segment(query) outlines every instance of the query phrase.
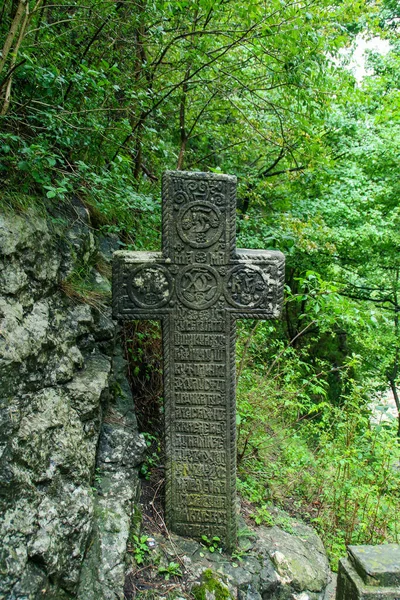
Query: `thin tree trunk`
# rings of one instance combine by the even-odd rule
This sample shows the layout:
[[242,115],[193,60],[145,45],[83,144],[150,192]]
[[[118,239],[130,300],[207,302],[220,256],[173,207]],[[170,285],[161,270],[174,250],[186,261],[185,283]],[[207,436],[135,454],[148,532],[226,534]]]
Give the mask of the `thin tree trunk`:
[[6,62],[11,48],[15,37],[18,31],[19,26],[24,13],[27,9],[29,12],[29,7],[28,0],[20,0],[18,5],[17,10],[4,44],[3,48],[1,52],[0,65],[0,73],[2,70]]
[[[179,155],[177,165],[177,170],[181,170],[183,166],[184,158],[185,151],[187,142],[187,137],[185,127],[186,100],[188,85],[186,80],[182,87],[182,94],[180,106],[180,138],[181,142]],[[185,79],[188,79],[190,76],[190,67],[186,70]]]
[[25,17],[21,26],[17,42],[13,50],[12,55],[10,66],[10,70],[13,70],[8,80],[5,92],[4,102],[1,110],[0,115],[3,116],[7,113],[10,104],[11,98],[11,90],[13,78],[13,73],[14,67],[16,63],[18,52],[26,31],[30,18],[29,8],[29,4],[27,2],[26,7]]
[[[144,124],[148,115],[142,110],[134,129],[136,129],[135,139],[134,160],[134,168],[133,172],[135,180],[138,181],[142,172],[142,159],[143,155],[142,146],[142,137]],[[143,72],[144,65],[146,62],[146,53],[144,43],[145,27],[142,19],[135,33],[136,42],[135,45],[135,69],[134,73],[136,82],[138,82]],[[146,1],[141,1],[138,7],[142,17],[145,16]]]
[[399,315],[400,309],[398,302],[399,269],[396,269],[394,287],[394,329],[396,340],[396,349],[392,369],[387,374],[388,380],[393,394],[398,414],[398,426],[397,435],[400,441],[400,399],[396,382],[399,369],[400,347]]
[[142,169],[142,132],[145,119],[145,113],[142,113],[139,119],[139,123],[137,129],[136,128],[135,144],[134,157],[135,155],[134,164],[134,176],[135,180],[139,179]]
[[392,391],[396,406],[398,414],[398,427],[397,434],[400,439],[400,399],[395,380],[389,378],[389,382],[391,390]]
[[48,0],[43,0],[43,2],[39,15],[38,23],[37,23],[35,35],[34,39],[35,43],[37,43],[40,31],[43,18],[46,6]]
[[[14,48],[12,52],[12,56],[11,60],[9,73],[10,73],[6,88],[4,102],[1,111],[1,116],[4,116],[7,112],[10,104],[11,96],[11,90],[13,78],[13,75],[15,71],[15,67],[19,50],[28,28],[31,20],[34,14],[38,9],[42,1],[43,0],[37,0],[37,1],[32,11],[30,13],[29,6],[29,2],[25,2],[25,16],[22,24],[20,28],[18,39]],[[19,9],[20,5],[19,5],[17,10]]]

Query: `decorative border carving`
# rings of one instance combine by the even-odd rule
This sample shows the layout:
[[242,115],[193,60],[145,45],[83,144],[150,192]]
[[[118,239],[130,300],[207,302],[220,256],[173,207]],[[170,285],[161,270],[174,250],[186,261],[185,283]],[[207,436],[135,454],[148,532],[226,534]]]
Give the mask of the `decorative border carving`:
[[172,342],[171,335],[171,317],[164,317],[162,321],[163,367],[164,403],[164,428],[165,450],[166,461],[165,462],[165,507],[166,523],[169,528],[173,527],[172,518],[173,511],[172,498],[172,462],[173,458],[172,453],[172,411],[175,400],[172,396],[171,369],[171,354],[170,356]]
[[236,196],[236,182],[230,182],[228,185],[228,196],[229,200],[228,215],[227,226],[228,224],[229,248],[230,260],[234,260],[236,257],[236,203],[237,205]]
[[170,207],[171,203],[170,194],[170,182],[171,172],[166,171],[162,175],[162,253],[164,258],[168,258],[171,254],[170,244],[171,216],[171,212]]
[[236,324],[235,320],[231,318],[229,324],[229,356],[227,357],[229,386],[228,391],[228,411],[227,419],[229,430],[229,463],[227,466],[229,470],[230,486],[228,486],[227,493],[229,505],[228,509],[227,530],[227,536],[226,545],[228,550],[231,551],[235,548],[237,539],[236,495],[236,463],[237,459],[236,436],[236,398],[235,394],[236,388]]
[[120,318],[120,314],[121,312],[120,307],[120,303],[122,294],[121,267],[120,261],[114,257],[112,265],[112,313],[114,318],[116,319]]

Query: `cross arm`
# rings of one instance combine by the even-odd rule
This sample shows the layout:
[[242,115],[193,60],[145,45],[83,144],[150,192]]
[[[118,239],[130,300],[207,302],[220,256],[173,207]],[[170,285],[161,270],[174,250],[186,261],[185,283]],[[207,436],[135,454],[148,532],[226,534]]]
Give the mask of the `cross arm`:
[[113,318],[130,320],[137,319],[159,319],[168,314],[169,315],[174,284],[170,266],[170,259],[162,257],[161,252],[148,252],[118,251],[113,254]]
[[285,265],[285,257],[281,252],[277,251],[245,249],[237,249],[235,254],[231,261],[231,267],[228,273],[225,285],[227,298],[230,306],[229,310],[235,318],[267,319],[278,318],[281,313],[283,300]]

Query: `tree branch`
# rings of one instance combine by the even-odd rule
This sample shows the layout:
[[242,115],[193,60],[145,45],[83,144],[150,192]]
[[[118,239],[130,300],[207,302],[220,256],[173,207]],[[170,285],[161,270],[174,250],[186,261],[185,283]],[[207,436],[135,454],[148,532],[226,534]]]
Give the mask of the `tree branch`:
[[[165,94],[148,109],[142,113],[142,122],[155,110],[178,88],[192,79],[201,71],[217,61],[234,47],[240,43],[256,25],[256,24],[250,28],[239,38],[226,47],[225,45],[220,53],[201,65],[190,74],[189,77],[185,77],[179,82],[171,87],[169,91]],[[127,143],[130,140],[141,123],[138,121],[130,133],[129,133],[118,147],[110,161],[108,162],[108,166],[114,161],[120,151]]]
[[299,166],[297,167],[296,167],[285,169],[271,173],[267,173],[262,176],[266,177],[271,177],[287,173],[294,172],[302,171],[308,167],[304,166]]
[[21,61],[9,69],[9,70],[2,81],[0,83],[0,92],[1,90],[16,70],[17,69],[25,63],[27,59],[22,59]]

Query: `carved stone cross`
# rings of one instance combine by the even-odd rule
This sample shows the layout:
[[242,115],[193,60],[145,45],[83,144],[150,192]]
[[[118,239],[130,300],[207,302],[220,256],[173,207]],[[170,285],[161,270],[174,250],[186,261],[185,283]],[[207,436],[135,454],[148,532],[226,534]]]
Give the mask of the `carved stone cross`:
[[226,175],[177,171],[165,173],[163,177],[163,229],[162,252],[143,252],[119,251],[114,254],[113,269],[113,314],[116,319],[162,319],[163,329],[166,465],[166,520],[171,530],[180,535],[200,539],[202,535],[219,536],[228,550],[236,544],[236,507],[235,322],[237,318],[264,319],[278,318],[282,306],[284,271],[284,255],[277,251],[236,249],[236,177]]

